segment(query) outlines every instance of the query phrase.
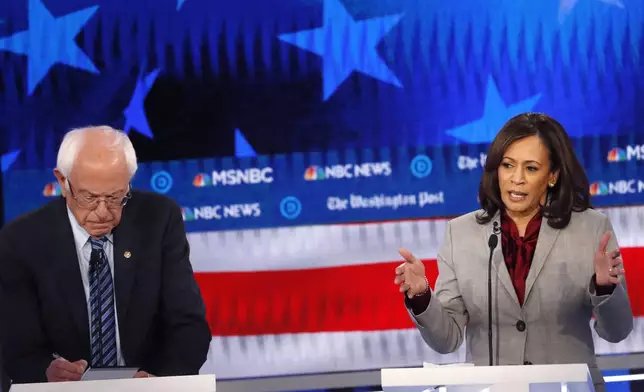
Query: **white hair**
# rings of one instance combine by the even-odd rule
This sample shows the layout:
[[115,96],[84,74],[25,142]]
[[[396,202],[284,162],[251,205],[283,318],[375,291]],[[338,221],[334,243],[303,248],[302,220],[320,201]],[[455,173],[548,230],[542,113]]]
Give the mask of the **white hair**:
[[66,134],[63,139],[59,148],[57,158],[57,168],[65,178],[69,178],[78,154],[84,144],[86,134],[89,132],[100,132],[107,136],[113,136],[110,138],[105,138],[106,142],[106,148],[112,150],[122,150],[125,156],[126,164],[131,178],[134,176],[138,168],[136,153],[131,141],[127,135],[122,131],[113,128],[109,126],[89,126],[80,128],[73,129]]

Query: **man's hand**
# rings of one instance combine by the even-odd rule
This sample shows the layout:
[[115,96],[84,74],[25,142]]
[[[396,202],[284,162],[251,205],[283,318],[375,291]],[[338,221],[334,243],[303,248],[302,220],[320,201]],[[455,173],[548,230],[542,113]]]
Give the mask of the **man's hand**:
[[134,376],[134,378],[145,378],[154,377],[154,376],[144,371],[138,371]]
[[86,360],[81,360],[74,362],[70,362],[62,358],[58,358],[51,362],[46,371],[47,381],[52,382],[79,381],[87,368],[88,364]]

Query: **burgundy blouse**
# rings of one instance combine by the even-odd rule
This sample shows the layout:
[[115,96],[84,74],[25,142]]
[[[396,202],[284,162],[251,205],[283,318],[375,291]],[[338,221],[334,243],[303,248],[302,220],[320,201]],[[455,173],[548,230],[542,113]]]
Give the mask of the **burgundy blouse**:
[[502,214],[501,221],[501,226],[502,234],[501,238],[503,255],[509,273],[520,305],[523,305],[525,293],[526,280],[528,276],[536,247],[542,220],[542,215],[539,211],[530,221],[527,226],[523,237],[520,236],[518,228],[512,219],[505,213]]

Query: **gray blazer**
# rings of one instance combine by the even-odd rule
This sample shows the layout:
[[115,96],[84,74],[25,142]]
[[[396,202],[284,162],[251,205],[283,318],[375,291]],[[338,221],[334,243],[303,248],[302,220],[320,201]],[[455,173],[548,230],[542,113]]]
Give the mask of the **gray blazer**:
[[[590,324],[591,316],[595,315],[594,328],[600,337],[610,342],[620,342],[628,336],[633,328],[633,318],[624,280],[616,287],[611,295],[597,296],[591,281],[594,274],[593,258],[603,234],[608,230],[612,233],[607,252],[618,248],[612,225],[606,216],[595,210],[587,210],[580,213],[573,212],[570,224],[563,230],[552,229],[543,218],[534,256],[527,280],[524,306],[520,306],[503,257],[500,239],[493,253],[492,296],[494,365],[588,363],[597,390],[603,390],[603,378],[597,366]],[[479,225],[475,217],[476,211],[448,221],[443,245],[437,257],[439,274],[428,309],[416,316],[408,311],[426,343],[435,351],[443,354],[455,352],[466,338],[466,361],[481,365],[488,365],[488,287],[487,283],[489,250],[488,239],[493,232],[493,222],[500,224],[500,213],[489,224]]]

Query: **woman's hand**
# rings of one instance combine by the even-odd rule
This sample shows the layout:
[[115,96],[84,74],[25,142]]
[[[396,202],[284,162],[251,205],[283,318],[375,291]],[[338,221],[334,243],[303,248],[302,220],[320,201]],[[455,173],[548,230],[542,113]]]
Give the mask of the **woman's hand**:
[[427,280],[425,276],[425,268],[422,262],[413,256],[410,252],[405,249],[400,249],[399,252],[401,256],[405,259],[404,263],[398,266],[395,270],[395,278],[394,283],[400,286],[399,289],[400,293],[406,292],[408,297],[411,298],[417,295],[426,293],[429,289]]
[[624,274],[624,269],[620,266],[622,262],[619,249],[607,253],[606,250],[611,234],[610,232],[606,232],[601,238],[599,247],[594,256],[594,264],[596,284],[599,286],[609,286],[613,284],[619,284],[620,280],[619,276]]

